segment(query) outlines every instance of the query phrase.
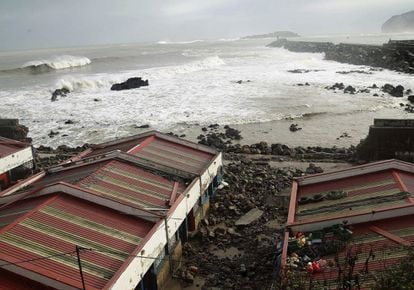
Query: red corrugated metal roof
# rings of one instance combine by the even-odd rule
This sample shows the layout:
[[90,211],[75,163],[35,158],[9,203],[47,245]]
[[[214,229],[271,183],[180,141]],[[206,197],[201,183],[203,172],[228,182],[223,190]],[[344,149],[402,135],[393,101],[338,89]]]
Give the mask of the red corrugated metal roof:
[[135,155],[150,161],[187,172],[196,174],[200,174],[212,160],[217,153],[216,151],[204,146],[154,131],[153,131],[100,144],[94,145],[75,159],[96,155],[103,154],[116,150]]
[[[148,207],[151,208],[155,207],[168,208],[170,199],[173,192],[174,182],[161,177],[129,164],[114,160],[107,164],[78,183],[77,185],[90,190],[111,199],[122,202],[135,207],[144,208]],[[183,184],[179,184],[177,193],[182,194],[186,188]]]
[[414,179],[413,174],[401,171],[397,171],[397,173],[399,176],[401,180],[401,181],[405,187],[408,192],[414,193]]
[[[130,254],[134,251],[153,226],[153,223],[119,213],[115,211],[89,202],[64,195],[60,194],[49,196],[44,202],[33,209],[24,216],[0,230],[0,260],[12,263],[24,260],[48,257],[48,258],[20,264],[21,267],[47,277],[75,287],[80,287],[81,283],[76,255],[74,255],[75,245],[87,248],[95,249],[95,251],[85,251],[81,253],[82,265],[87,289],[100,289],[108,282]],[[0,215],[4,210],[12,211],[26,201],[20,201],[0,211]],[[59,256],[56,255],[68,252],[73,253]]]
[[75,184],[81,180],[85,178],[100,168],[101,168],[111,161],[104,161],[100,162],[92,163],[89,164],[87,163],[82,166],[74,168],[71,168],[69,164],[68,164],[66,169],[60,171],[54,172],[49,172],[43,177],[32,183],[27,187],[26,187],[21,191],[28,191],[58,182],[64,182],[72,184]]
[[137,152],[131,151],[130,153],[154,162],[191,173],[200,174],[213,159],[214,155],[206,152],[185,146],[181,144],[172,142],[155,137],[155,139],[147,144]]
[[130,150],[136,146],[144,141],[147,137],[138,137],[130,140],[126,140],[120,139],[118,143],[111,142],[107,144],[103,143],[105,144],[92,145],[90,153],[89,153],[84,156],[88,156],[104,154],[115,150],[119,150],[123,152],[126,152]]
[[[306,222],[308,220],[324,220],[342,216],[360,214],[389,208],[393,206],[412,204],[408,198],[409,196],[392,169],[377,172],[344,178],[336,180],[329,180],[313,184],[299,185],[297,192],[295,213],[295,217],[294,221]],[[301,205],[301,199],[306,198],[311,199],[319,195],[323,196],[332,191],[342,191],[346,193],[345,197],[339,199],[331,200],[325,198],[317,202],[311,201]],[[410,174],[412,180],[414,180],[414,175]],[[407,176],[406,180],[411,180]]]
[[38,197],[40,198],[28,199],[23,200],[14,206],[12,207],[8,207],[1,209],[0,210],[0,229],[8,225],[14,221],[22,216],[23,216],[41,204],[47,199],[50,197]]

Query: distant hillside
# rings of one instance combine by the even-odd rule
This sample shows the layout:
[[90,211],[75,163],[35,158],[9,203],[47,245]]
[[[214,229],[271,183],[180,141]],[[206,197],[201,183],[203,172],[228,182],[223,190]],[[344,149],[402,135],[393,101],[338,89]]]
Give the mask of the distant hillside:
[[264,34],[247,36],[242,38],[243,39],[248,39],[267,38],[275,38],[280,37],[284,38],[293,37],[298,37],[300,36],[296,33],[289,31],[276,31],[276,32]]
[[390,33],[391,32],[414,32],[414,10],[403,14],[393,16],[385,22],[382,26],[382,32]]

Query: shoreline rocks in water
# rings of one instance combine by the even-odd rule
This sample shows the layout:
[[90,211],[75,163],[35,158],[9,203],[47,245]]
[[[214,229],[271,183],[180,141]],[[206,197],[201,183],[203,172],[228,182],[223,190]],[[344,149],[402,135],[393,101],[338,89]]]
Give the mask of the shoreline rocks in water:
[[394,87],[393,85],[386,83],[381,89],[381,91],[385,92],[392,96],[397,97],[403,97],[404,95],[404,88],[402,85],[398,85]]
[[56,89],[52,94],[51,100],[52,102],[57,100],[59,96],[60,97],[66,97],[70,92],[70,90],[66,88],[62,88],[60,89]]
[[140,77],[136,77],[132,78],[129,78],[127,81],[120,83],[113,84],[111,87],[111,90],[117,90],[115,91],[123,90],[127,90],[137,88],[144,86],[148,86],[149,84],[148,80],[144,80]]

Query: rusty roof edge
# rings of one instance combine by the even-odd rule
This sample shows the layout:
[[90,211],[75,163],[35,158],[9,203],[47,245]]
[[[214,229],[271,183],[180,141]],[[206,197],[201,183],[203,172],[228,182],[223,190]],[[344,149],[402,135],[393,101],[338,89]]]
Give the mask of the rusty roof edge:
[[198,176],[199,174],[177,169],[169,166],[160,164],[156,162],[149,160],[140,156],[137,156],[130,154],[122,152],[118,152],[120,153],[116,156],[116,158],[133,163],[133,164],[141,166],[144,168],[161,172],[167,174],[180,177],[185,179],[192,180]]
[[215,155],[217,155],[218,151],[208,146],[200,144],[194,142],[179,138],[166,134],[156,131],[154,131],[156,137],[170,142],[179,144],[183,146],[187,147],[207,153]]
[[370,230],[382,236],[401,245],[406,246],[411,246],[411,243],[407,240],[403,238],[393,234],[381,228],[374,225],[372,226],[370,226],[369,229]]
[[97,148],[101,149],[109,146],[127,142],[132,141],[132,140],[141,138],[148,137],[155,134],[158,131],[153,130],[142,133],[130,136],[123,137],[118,139],[108,141],[103,143],[98,144],[94,144],[90,147],[93,149],[94,147]]
[[296,210],[297,199],[298,187],[298,182],[295,180],[293,180],[291,189],[291,193],[289,205],[288,215],[287,222],[287,226],[289,226],[295,222]]
[[168,174],[191,180],[200,174],[199,173],[195,174],[195,173],[178,169],[165,165],[160,164],[154,161],[149,160],[141,156],[136,156],[128,153],[122,152],[119,150],[115,150],[107,153],[95,155],[88,157],[75,161],[61,164],[53,166],[46,170],[46,173],[55,173],[82,167],[84,166],[102,162],[105,161],[116,159],[129,162],[144,168],[161,172],[162,173]]
[[0,144],[2,143],[6,144],[15,145],[21,147],[27,148],[28,147],[32,145],[29,143],[19,141],[12,139],[7,138],[0,136]]
[[83,158],[86,155],[94,151],[92,150],[95,149],[100,149],[105,148],[112,145],[123,143],[137,139],[141,138],[148,137],[155,134],[156,131],[149,131],[144,133],[143,133],[125,137],[113,140],[98,144],[91,144],[91,147],[83,151],[69,159],[70,160],[79,160]]
[[106,161],[110,160],[116,157],[120,152],[119,150],[115,150],[107,153],[96,155],[95,155],[74,161],[63,163],[50,167],[44,171],[48,174],[60,172],[77,168]]
[[[394,206],[390,206],[385,208],[378,209],[372,210],[374,209],[368,209],[362,212],[350,214],[344,214],[327,218],[321,218],[313,220],[295,221],[289,225],[290,228],[299,226],[308,225],[318,224],[323,222],[337,220],[341,220],[358,217],[361,216],[370,215],[387,212],[391,212],[397,210],[413,208],[412,212],[408,213],[410,214],[414,214],[414,204],[410,203],[399,205]],[[407,215],[409,214],[403,214],[405,215],[400,215],[402,216]],[[361,223],[363,222],[359,222],[357,223]]]
[[299,186],[304,185],[308,185],[321,182],[331,181],[344,178],[352,177],[360,175],[367,174],[387,170],[395,169],[411,173],[414,173],[414,164],[394,159],[390,159],[388,160],[380,161],[352,167],[340,170],[331,171],[313,175],[294,178],[299,184]]
[[90,148],[87,148],[87,149],[72,157],[62,162],[63,163],[68,163],[75,162],[80,160],[85,156],[90,153],[94,151]]
[[21,181],[12,186],[1,192],[0,193],[0,198],[6,196],[10,195],[23,188],[31,184],[46,175],[46,171],[42,171],[38,173],[29,177],[28,178]]

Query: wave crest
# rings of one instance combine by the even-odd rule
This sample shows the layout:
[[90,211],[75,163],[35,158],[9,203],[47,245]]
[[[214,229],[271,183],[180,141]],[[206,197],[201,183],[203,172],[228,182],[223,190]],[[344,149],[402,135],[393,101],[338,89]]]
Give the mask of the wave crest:
[[181,41],[167,41],[161,40],[163,41],[158,41],[157,44],[164,45],[169,44],[173,45],[178,44],[191,44],[195,43],[204,42],[204,40],[197,40]]
[[58,56],[48,60],[36,60],[28,62],[23,65],[22,69],[26,69],[37,72],[44,72],[54,70],[66,69],[69,68],[83,66],[90,64],[91,60],[87,57],[81,56],[61,55],[63,56]]

